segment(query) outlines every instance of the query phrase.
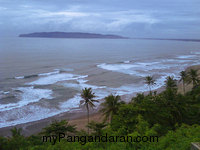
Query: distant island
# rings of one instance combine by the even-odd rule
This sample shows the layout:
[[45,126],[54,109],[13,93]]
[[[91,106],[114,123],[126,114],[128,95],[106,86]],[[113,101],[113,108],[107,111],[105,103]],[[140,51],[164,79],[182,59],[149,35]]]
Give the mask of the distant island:
[[179,41],[198,42],[200,42],[200,39],[182,39],[164,38],[134,38],[124,37],[119,35],[105,34],[90,33],[76,32],[33,32],[35,33],[21,34],[20,33],[19,37],[23,37],[38,38],[77,38],[94,39],[92,38],[99,39],[130,39],[147,40],[162,40]]
[[117,35],[108,35],[92,33],[88,33],[74,32],[37,32],[33,33],[25,34],[20,34],[19,37],[25,37],[42,38],[91,38],[108,39],[127,39],[127,37],[125,37]]

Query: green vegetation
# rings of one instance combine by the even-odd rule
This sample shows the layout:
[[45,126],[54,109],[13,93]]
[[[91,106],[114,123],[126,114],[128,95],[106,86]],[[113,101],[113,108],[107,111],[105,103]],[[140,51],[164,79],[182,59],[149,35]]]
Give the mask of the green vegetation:
[[120,103],[121,98],[119,97],[121,96],[116,95],[118,96],[115,96],[111,94],[112,95],[110,95],[106,97],[105,98],[105,102],[101,104],[102,108],[101,108],[100,112],[102,112],[105,117],[104,121],[108,120],[109,118],[111,124],[113,116],[114,115],[116,115],[118,111],[120,104],[123,104],[122,100]]
[[[196,76],[197,72],[191,69],[188,74],[181,72],[181,81],[184,81],[183,87],[187,83],[192,83],[193,87],[191,91],[183,94],[177,92],[177,81],[172,77],[167,77],[165,84],[166,89],[161,93],[152,95],[151,92],[147,95],[139,93],[128,103],[122,102],[120,96],[110,95],[105,98],[105,102],[101,104],[101,111],[104,115],[107,122],[89,122],[89,106],[93,107],[95,100],[92,100],[95,96],[91,88],[82,90],[82,97],[87,108],[88,120],[87,128],[91,130],[91,133],[84,131],[76,131],[75,126],[69,125],[67,121],[56,121],[51,124],[42,130],[42,132],[37,135],[33,135],[29,137],[24,137],[21,133],[21,129],[15,128],[11,130],[13,136],[9,137],[0,137],[0,150],[76,150],[82,150],[91,149],[102,150],[106,149],[113,150],[135,150],[139,149],[144,150],[189,150],[191,142],[200,142],[200,84],[198,76]],[[123,142],[90,142],[86,140],[84,143],[76,140],[76,142],[69,142],[65,139],[61,139],[60,142],[42,142],[43,137],[41,136],[55,135],[59,136],[60,132],[67,134],[65,135],[88,136],[103,136],[107,135],[114,136],[130,136],[134,138],[145,136],[151,137],[156,135],[159,139],[158,142],[131,142],[127,140]],[[149,86],[153,85],[153,78],[146,78],[146,82]]]
[[51,124],[48,126],[42,129],[44,130],[39,134],[48,136],[52,135],[54,135],[58,136],[60,132],[61,133],[66,133],[64,134],[68,135],[68,133],[75,133],[76,131],[76,130],[75,126],[69,125],[68,126],[68,122],[64,120],[60,121],[59,123],[59,121],[55,121]]

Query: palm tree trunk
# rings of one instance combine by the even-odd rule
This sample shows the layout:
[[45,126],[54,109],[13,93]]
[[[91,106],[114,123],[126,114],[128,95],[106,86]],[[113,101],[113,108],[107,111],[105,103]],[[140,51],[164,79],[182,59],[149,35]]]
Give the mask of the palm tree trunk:
[[185,84],[183,80],[183,93],[185,96]]
[[151,93],[151,87],[149,85],[149,96]]
[[[88,124],[89,125],[89,109],[88,104],[86,105],[87,111]],[[89,134],[89,127],[88,128],[88,136]]]
[[193,90],[195,86],[195,82],[193,80]]
[[112,121],[112,113],[111,111],[110,118],[110,125]]
[[193,79],[193,90],[196,86],[196,81],[197,80]]

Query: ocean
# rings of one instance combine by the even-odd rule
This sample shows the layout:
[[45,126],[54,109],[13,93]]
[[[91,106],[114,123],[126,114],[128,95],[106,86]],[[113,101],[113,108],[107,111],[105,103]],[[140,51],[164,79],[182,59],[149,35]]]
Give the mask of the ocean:
[[148,91],[148,87],[144,83],[145,76],[152,75],[156,81],[156,85],[152,89],[157,89],[163,86],[166,76],[174,76],[174,78],[179,79],[179,72],[192,65],[196,65],[200,64],[200,42],[152,40],[120,39],[64,39],[42,38],[24,38],[15,37],[11,38],[0,38],[0,128],[39,120],[53,116],[58,114],[76,109],[79,109],[81,99],[80,94],[82,89],[86,87],[91,87],[97,96],[96,99],[102,99],[110,94],[123,95]]

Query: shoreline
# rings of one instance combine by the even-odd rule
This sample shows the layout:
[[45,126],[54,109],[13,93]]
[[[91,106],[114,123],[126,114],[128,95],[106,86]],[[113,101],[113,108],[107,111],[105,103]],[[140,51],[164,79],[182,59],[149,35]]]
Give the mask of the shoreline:
[[[51,124],[52,121],[57,120],[67,120],[69,123],[70,124],[76,125],[77,129],[77,130],[84,129],[85,129],[85,125],[87,124],[86,110],[83,106],[79,106],[77,111],[77,108],[71,110],[67,112],[64,112],[60,114],[50,117],[35,121],[21,124],[11,126],[0,128],[0,136],[11,136],[11,134],[10,130],[14,127],[18,128],[22,128],[22,133],[24,136],[28,136],[39,133],[42,129],[43,128],[50,124]],[[90,120],[98,121],[102,121],[103,120],[102,113],[101,115],[99,111],[100,107],[100,104],[98,107],[94,109],[90,109]],[[125,103],[130,102],[130,100],[138,93],[133,93],[131,94],[122,95],[121,97],[121,100],[127,102]],[[185,69],[186,71],[190,69],[197,69],[199,74],[200,72],[200,65],[194,65],[196,66],[191,66]],[[157,93],[162,93],[160,92],[164,91],[164,86],[163,86],[159,88],[152,91],[157,91]],[[181,92],[181,83],[179,83],[178,86],[178,92],[182,93]],[[149,92],[147,91],[145,92],[141,92],[139,93],[144,93],[145,95]],[[186,86],[188,87],[187,92],[190,88],[190,85]],[[98,100],[102,102],[105,99],[102,99]]]
[[[77,108],[75,108],[67,112],[64,112],[60,114],[39,120],[31,122],[24,123],[6,127],[0,128],[0,136],[11,136],[11,134],[10,130],[15,127],[17,128],[21,128],[22,129],[22,133],[24,136],[28,136],[39,133],[42,129],[43,128],[50,124],[52,123],[50,122],[57,120],[57,121],[62,120],[66,120],[71,124],[75,125],[76,123],[77,129],[77,130],[84,129],[85,129],[84,122],[83,120],[86,120],[85,123],[86,126],[87,120],[87,112],[85,108],[86,107],[80,106]],[[91,117],[94,118],[89,120],[94,120],[98,122],[98,121],[102,121],[103,116],[101,115],[100,114],[99,109],[100,111],[100,106],[99,104],[96,108],[92,109],[90,109],[90,119]],[[132,97],[136,96],[137,93],[133,93],[131,94],[126,94],[121,96],[121,100],[127,103],[131,101]],[[152,91],[157,91],[158,94],[164,90],[164,86]],[[80,119],[83,122],[80,126],[79,124],[77,125],[77,121],[78,123]],[[145,94],[145,95],[148,94],[148,91],[144,91],[146,92],[141,92]],[[101,99],[99,101],[101,102],[105,99]],[[98,119],[93,119],[96,118]]]

